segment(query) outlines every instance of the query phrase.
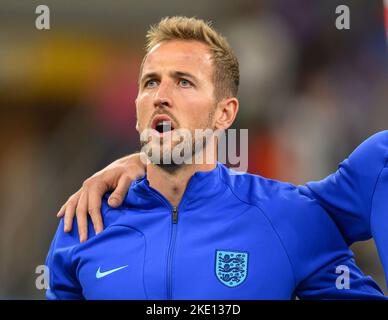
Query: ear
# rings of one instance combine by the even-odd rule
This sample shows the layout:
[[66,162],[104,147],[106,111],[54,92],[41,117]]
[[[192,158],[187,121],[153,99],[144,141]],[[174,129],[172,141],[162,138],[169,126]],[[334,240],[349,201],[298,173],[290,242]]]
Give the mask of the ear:
[[136,97],[135,101],[136,117],[136,127],[135,127],[137,132],[140,134],[139,129],[138,114],[138,97]]
[[233,97],[231,98],[226,98],[221,101],[217,104],[216,119],[215,125],[216,129],[219,129],[224,130],[229,128],[233,123],[237,115],[237,114],[239,107],[239,102],[237,98]]

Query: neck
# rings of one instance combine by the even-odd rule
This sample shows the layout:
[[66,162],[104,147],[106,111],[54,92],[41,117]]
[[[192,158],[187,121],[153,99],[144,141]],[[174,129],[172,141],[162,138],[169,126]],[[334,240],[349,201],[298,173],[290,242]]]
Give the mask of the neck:
[[190,179],[196,172],[203,171],[210,171],[216,168],[217,158],[217,145],[213,137],[207,144],[205,148],[197,152],[198,159],[203,159],[198,161],[195,160],[195,155],[193,155],[192,164],[183,164],[174,166],[168,165],[170,166],[156,165],[151,163],[147,164],[147,178],[151,187],[155,189],[168,199],[169,202],[174,206],[178,206],[182,198]]
[[162,195],[166,197],[173,206],[178,206],[186,189],[188,182],[193,174],[199,171],[212,171],[216,166],[216,162],[211,164],[188,164],[171,167],[164,167],[160,165],[151,164],[147,165],[147,176],[151,187],[159,191]]
[[168,199],[169,202],[174,206],[178,206],[182,198],[190,179],[193,174],[199,171],[212,171],[216,166],[216,162],[209,164],[185,164],[171,167],[164,167],[160,165],[150,164],[147,165],[147,176],[150,186],[155,189]]

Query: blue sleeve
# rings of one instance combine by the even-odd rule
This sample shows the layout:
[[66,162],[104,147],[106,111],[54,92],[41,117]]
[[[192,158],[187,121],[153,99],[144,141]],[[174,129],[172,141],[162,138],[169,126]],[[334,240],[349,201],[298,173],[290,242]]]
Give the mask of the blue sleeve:
[[343,259],[338,259],[325,266],[300,283],[294,293],[301,299],[344,299],[381,300],[387,300],[383,293],[375,281],[369,276],[365,276],[355,263],[354,259],[344,255]]
[[82,289],[76,277],[74,265],[72,259],[72,253],[75,247],[79,244],[79,240],[77,226],[73,227],[71,233],[66,233],[63,231],[64,223],[62,218],[50,247],[46,260],[46,265],[49,271],[49,287],[46,292],[46,298],[49,300],[60,300],[64,299],[68,300],[83,299]]
[[388,131],[384,131],[374,135],[365,141],[345,160],[340,164],[337,171],[321,181],[307,183],[306,186],[300,186],[300,191],[311,198],[318,200],[320,204],[327,208],[332,217],[336,222],[347,241],[350,244],[356,241],[365,240],[372,237],[371,222],[372,203],[375,195],[376,187],[379,183],[383,169],[387,166],[388,152]]
[[388,173],[388,131],[383,131],[372,136],[361,144],[346,160],[342,162],[336,172],[321,181],[308,183],[304,186],[299,187],[300,191],[309,197],[318,201],[322,206],[326,208],[339,227],[349,245],[356,241],[365,240],[373,236],[386,274],[388,275]]
[[380,174],[379,178],[376,185],[372,202],[371,225],[371,229],[382,264],[384,269],[387,286],[388,288],[388,169],[386,166]]
[[[385,299],[381,290],[373,280],[362,273],[353,260],[353,254],[347,245],[342,235],[334,222],[327,213],[316,201],[302,195],[297,190],[290,187],[282,198],[268,203],[266,211],[281,241],[288,256],[293,270],[295,281],[295,294],[302,299]],[[336,273],[337,268],[349,268],[349,288],[342,289],[337,287],[337,278],[342,275]]]

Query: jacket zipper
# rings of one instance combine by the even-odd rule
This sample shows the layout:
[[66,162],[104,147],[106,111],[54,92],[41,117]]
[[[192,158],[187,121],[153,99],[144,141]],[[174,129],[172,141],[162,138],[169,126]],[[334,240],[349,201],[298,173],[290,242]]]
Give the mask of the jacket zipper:
[[175,246],[177,229],[178,215],[178,208],[175,206],[173,206],[172,211],[172,228],[170,242],[168,254],[167,275],[167,299],[170,300],[172,299],[172,265]]
[[[154,195],[156,197],[164,203],[168,208],[172,208],[171,213],[172,211],[172,226],[170,239],[168,252],[167,259],[167,299],[172,301],[172,266],[176,240],[177,233],[178,213],[178,206],[172,206],[170,202],[161,194],[156,190],[149,186],[149,189]],[[183,201],[184,196],[183,194],[180,207]],[[190,183],[192,181],[189,181],[189,185]]]

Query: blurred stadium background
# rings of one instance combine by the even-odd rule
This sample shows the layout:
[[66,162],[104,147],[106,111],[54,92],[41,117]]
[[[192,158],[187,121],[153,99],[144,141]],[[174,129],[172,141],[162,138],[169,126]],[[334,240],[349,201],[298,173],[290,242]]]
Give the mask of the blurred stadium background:
[[[67,197],[78,189],[83,180],[115,159],[138,149],[138,136],[135,130],[134,106],[138,68],[143,55],[144,36],[149,24],[157,23],[162,16],[182,15],[194,16],[213,21],[216,28],[227,36],[240,60],[241,67],[240,112],[236,126],[249,129],[249,172],[298,184],[322,178],[334,170],[339,162],[362,141],[375,132],[388,128],[388,81],[387,50],[382,0],[365,1],[301,0],[177,1],[69,0],[25,1],[1,0],[0,5],[0,238],[0,299],[43,299],[45,293],[35,288],[35,267],[43,263],[58,222],[54,215]],[[385,289],[384,275],[372,240],[353,246],[359,265]],[[47,4],[51,11],[51,31],[38,31],[35,27],[35,8],[40,4]],[[350,7],[351,19],[350,30],[339,31],[335,27],[335,7],[343,3]]]

